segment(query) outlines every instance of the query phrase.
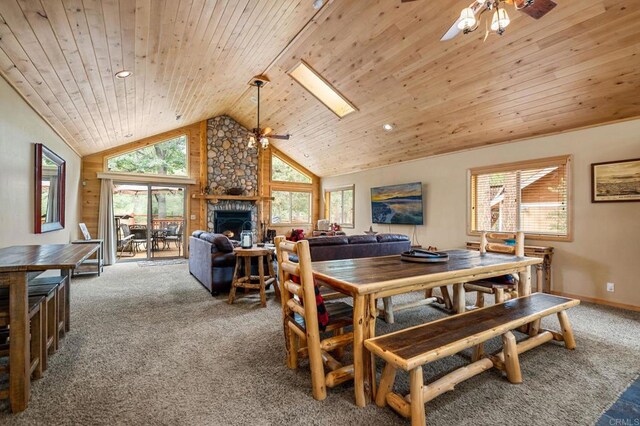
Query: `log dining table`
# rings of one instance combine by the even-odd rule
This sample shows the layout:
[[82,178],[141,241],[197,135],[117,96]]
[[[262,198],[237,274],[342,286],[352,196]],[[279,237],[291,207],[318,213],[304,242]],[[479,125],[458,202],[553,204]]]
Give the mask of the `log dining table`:
[[400,255],[366,258],[313,262],[314,277],[320,283],[328,286],[339,292],[352,296],[354,309],[353,326],[354,340],[353,344],[355,401],[357,406],[364,407],[375,397],[375,372],[373,356],[364,348],[364,341],[375,336],[375,323],[377,314],[376,299],[396,295],[448,285],[454,285],[454,299],[457,300],[458,313],[464,312],[465,296],[463,283],[508,274],[519,274],[519,296],[525,296],[531,294],[531,266],[542,262],[541,258],[525,257],[493,253],[482,254],[476,251],[464,250],[448,250],[449,260],[445,263],[414,263],[401,260]]
[[27,279],[29,272],[41,272],[47,270],[60,270],[62,276],[67,276],[67,287],[65,304],[67,309],[65,331],[70,330],[70,308],[71,271],[76,268],[99,249],[99,244],[49,244],[45,245],[35,245],[13,246],[0,249],[0,287],[9,287],[10,331],[9,367],[10,374],[9,381],[10,410],[15,413],[27,409],[30,392],[30,358]]

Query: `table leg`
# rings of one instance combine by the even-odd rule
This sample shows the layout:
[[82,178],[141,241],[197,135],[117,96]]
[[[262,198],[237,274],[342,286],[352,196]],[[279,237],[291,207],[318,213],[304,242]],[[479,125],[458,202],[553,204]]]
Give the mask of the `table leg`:
[[546,293],[550,293],[551,291],[551,258],[550,256],[546,256],[543,265],[544,265],[545,273],[545,283],[543,291]]
[[259,279],[260,289],[260,298],[262,307],[266,307],[266,291],[265,286],[264,263],[264,256],[257,256],[258,262]]
[[27,277],[26,272],[10,272],[2,275],[8,279],[9,285],[10,311],[10,331],[9,368],[10,372],[9,383],[10,404],[12,413],[21,412],[27,408],[30,391],[30,354],[29,323],[27,303]]
[[71,281],[71,270],[67,269],[61,269],[61,276],[66,277],[67,278],[66,282],[65,301],[64,300],[65,306],[65,335],[70,329],[70,303]]
[[536,266],[535,264],[536,272],[536,291],[538,292],[542,292],[543,290],[543,265],[541,264],[537,264]]
[[371,400],[371,356],[364,346],[364,342],[369,336],[369,327],[370,323],[369,312],[370,309],[369,296],[365,295],[354,296],[354,315],[353,319],[354,339],[354,385],[356,405],[360,407],[365,407]]
[[531,271],[530,267],[526,267],[524,271],[520,272],[519,273],[518,293],[519,297],[525,296],[529,296],[531,293]]
[[[246,283],[251,285],[251,264],[252,262],[251,257],[243,257],[244,264],[245,270]],[[244,294],[245,294],[249,293],[249,289],[248,287],[244,287]]]
[[466,308],[466,299],[465,294],[464,283],[453,284],[454,294],[454,306],[455,312],[459,314],[465,312]]
[[268,268],[268,272],[270,277],[274,278],[275,280],[272,285],[274,286],[275,295],[278,302],[280,302],[281,297],[278,278],[275,273],[273,265],[273,256],[270,252],[267,256]]

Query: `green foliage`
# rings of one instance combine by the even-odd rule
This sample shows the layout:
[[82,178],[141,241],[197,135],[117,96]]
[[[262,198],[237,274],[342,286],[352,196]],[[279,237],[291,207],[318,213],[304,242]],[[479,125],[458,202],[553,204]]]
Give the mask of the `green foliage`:
[[271,219],[272,223],[308,224],[311,220],[311,192],[306,192],[271,191],[274,198],[272,202]]
[[312,182],[311,178],[305,175],[294,168],[276,156],[272,154],[272,180],[277,181],[287,182],[308,183]]
[[176,138],[130,152],[108,159],[107,164],[108,170],[114,172],[119,172],[164,175],[170,175],[187,176],[187,152],[186,148],[187,140],[187,136],[183,135]]

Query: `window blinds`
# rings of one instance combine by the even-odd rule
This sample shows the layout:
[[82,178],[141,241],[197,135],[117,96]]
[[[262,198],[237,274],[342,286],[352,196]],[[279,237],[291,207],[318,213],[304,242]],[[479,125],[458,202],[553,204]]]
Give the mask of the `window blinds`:
[[568,236],[569,221],[568,190],[568,157],[543,162],[536,161],[528,165],[524,163],[498,166],[494,169],[471,170],[471,202],[472,210],[471,231],[503,231],[508,232],[521,230],[528,234],[564,237]]

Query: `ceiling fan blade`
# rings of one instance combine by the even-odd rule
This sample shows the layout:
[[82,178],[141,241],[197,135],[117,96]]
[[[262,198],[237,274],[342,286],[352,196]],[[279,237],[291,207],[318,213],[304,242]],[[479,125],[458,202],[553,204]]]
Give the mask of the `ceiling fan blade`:
[[460,18],[458,18],[445,34],[444,34],[440,40],[443,41],[447,41],[453,38],[461,32],[461,31],[458,27],[458,23],[460,22]]
[[415,0],[401,0],[402,3],[413,2],[417,0]]
[[526,6],[526,0],[514,0],[515,5],[517,9],[535,19],[539,19],[545,15],[550,11],[558,5],[552,0],[537,0],[528,6]]
[[[462,18],[458,18],[445,34],[442,36],[441,41],[447,41],[453,38],[457,35],[463,31],[457,27]],[[475,16],[480,12],[486,10],[486,6],[484,1],[482,2],[474,1],[468,6],[473,10]]]
[[285,135],[280,135],[272,134],[268,136],[270,137],[268,138],[284,140],[288,140],[290,139],[290,135],[289,134]]

